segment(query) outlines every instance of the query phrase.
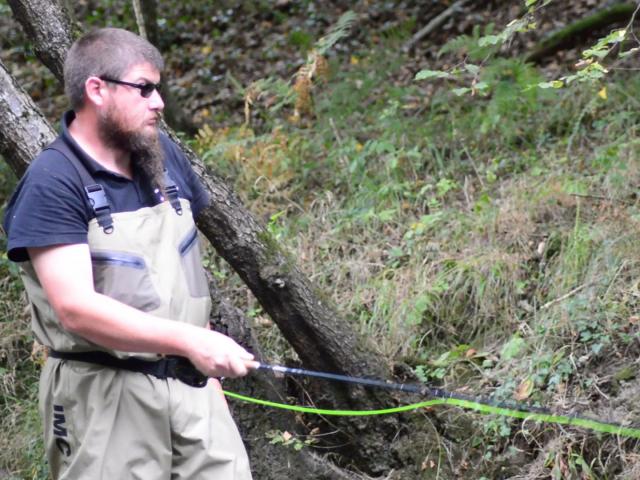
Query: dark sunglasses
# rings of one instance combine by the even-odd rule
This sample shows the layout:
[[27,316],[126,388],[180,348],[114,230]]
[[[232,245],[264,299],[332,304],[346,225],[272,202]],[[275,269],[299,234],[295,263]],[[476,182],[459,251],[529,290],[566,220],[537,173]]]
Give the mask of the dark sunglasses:
[[100,79],[106,82],[127,86],[139,89],[140,93],[143,98],[149,98],[152,94],[155,89],[160,93],[161,83],[150,83],[139,84],[123,81],[101,76]]

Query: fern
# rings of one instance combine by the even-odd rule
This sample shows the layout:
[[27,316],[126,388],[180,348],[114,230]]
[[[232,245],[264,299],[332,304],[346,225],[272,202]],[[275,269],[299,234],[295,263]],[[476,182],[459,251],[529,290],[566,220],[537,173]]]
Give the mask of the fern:
[[351,11],[347,11],[339,18],[335,26],[330,30],[328,34],[319,39],[314,46],[314,49],[318,55],[323,55],[341,39],[347,35],[357,18],[356,14]]
[[471,61],[479,61],[484,59],[491,54],[495,53],[500,48],[493,45],[481,46],[479,40],[484,36],[491,35],[494,30],[494,24],[490,23],[484,29],[483,33],[480,26],[475,26],[471,35],[461,35],[447,42],[438,52],[438,57],[446,53],[455,53],[464,52]]

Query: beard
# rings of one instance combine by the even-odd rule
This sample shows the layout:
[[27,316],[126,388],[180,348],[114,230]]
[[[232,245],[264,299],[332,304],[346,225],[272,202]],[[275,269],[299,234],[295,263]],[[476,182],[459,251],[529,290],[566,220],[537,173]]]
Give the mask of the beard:
[[130,153],[132,166],[138,167],[148,180],[153,188],[159,188],[164,195],[164,154],[161,147],[157,129],[152,133],[146,133],[125,128],[113,109],[108,109],[105,115],[101,115],[98,120],[98,131],[101,139],[108,147]]

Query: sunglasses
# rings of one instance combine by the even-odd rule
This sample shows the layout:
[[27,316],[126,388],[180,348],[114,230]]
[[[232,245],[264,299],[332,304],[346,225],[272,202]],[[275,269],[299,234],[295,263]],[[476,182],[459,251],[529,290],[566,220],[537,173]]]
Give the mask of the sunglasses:
[[160,83],[146,83],[140,84],[123,81],[101,76],[100,79],[106,82],[132,87],[140,90],[140,95],[144,98],[149,98],[152,94],[154,90],[157,90],[159,94],[161,85]]

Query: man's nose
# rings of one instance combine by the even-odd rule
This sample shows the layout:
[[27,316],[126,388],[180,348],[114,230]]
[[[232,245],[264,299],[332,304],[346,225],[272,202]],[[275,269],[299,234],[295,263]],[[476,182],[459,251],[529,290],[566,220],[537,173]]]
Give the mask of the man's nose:
[[161,96],[160,91],[156,89],[155,88],[149,100],[149,108],[153,110],[157,110],[162,111],[164,108],[164,103]]

